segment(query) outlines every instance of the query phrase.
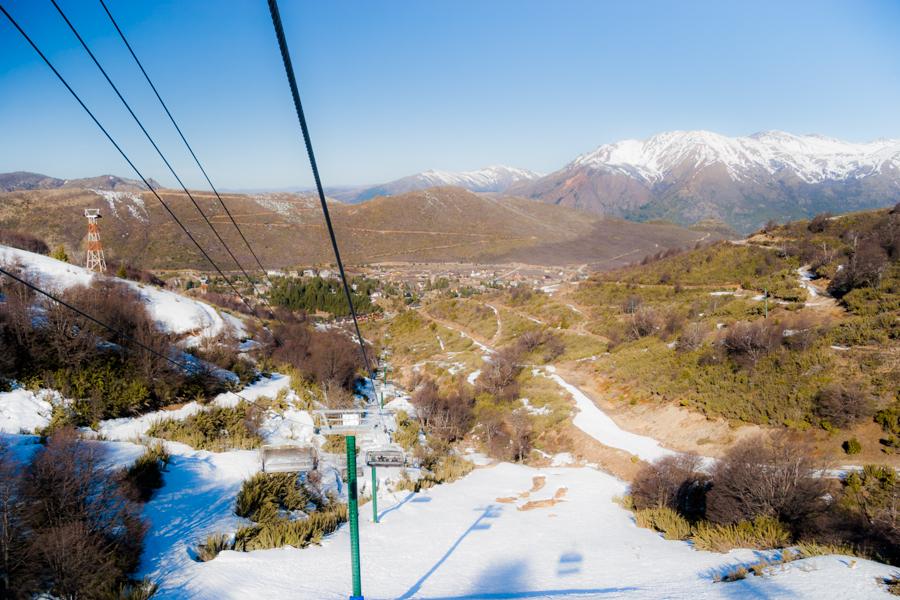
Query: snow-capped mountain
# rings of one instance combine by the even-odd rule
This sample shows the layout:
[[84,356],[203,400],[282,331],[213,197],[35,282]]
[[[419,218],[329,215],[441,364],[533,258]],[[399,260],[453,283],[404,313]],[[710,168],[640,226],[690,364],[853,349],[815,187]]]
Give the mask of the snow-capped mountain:
[[528,170],[505,166],[496,165],[473,171],[459,172],[429,170],[383,184],[361,189],[351,190],[345,193],[330,192],[331,196],[346,202],[361,202],[377,196],[390,196],[438,186],[456,186],[475,192],[503,192],[513,185],[538,179],[542,175]]
[[745,137],[729,137],[706,131],[677,131],[662,133],[645,140],[627,140],[605,145],[582,155],[558,171],[536,181],[514,185],[508,191],[541,200],[634,219],[664,218],[687,224],[708,217],[724,220],[739,230],[749,231],[763,224],[767,219],[803,218],[822,211],[841,212],[894,204],[900,196],[900,140],[880,140],[864,143],[854,143],[816,135],[798,135],[770,130]]

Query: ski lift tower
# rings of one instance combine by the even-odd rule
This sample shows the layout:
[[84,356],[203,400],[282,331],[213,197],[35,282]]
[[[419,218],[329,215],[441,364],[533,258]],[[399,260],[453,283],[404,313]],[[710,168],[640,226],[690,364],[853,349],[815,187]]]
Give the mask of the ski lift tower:
[[88,220],[87,254],[86,257],[86,270],[101,273],[105,273],[107,269],[104,253],[100,240],[99,227],[97,220],[101,218],[99,209],[88,208],[84,210],[84,215]]

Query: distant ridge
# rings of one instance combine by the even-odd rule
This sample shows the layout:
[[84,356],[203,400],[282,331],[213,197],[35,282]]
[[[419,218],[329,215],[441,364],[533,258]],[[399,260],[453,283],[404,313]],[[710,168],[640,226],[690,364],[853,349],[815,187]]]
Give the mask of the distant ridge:
[[429,170],[375,186],[351,188],[336,188],[328,190],[329,195],[339,200],[350,203],[362,202],[378,196],[391,196],[438,186],[457,186],[472,192],[504,192],[513,185],[538,179],[541,175],[528,170],[499,165],[495,165],[474,171],[456,172]]
[[[92,177],[67,180],[36,173],[23,171],[17,171],[8,173],[0,173],[0,191],[4,192],[34,190],[63,189],[96,189],[108,191],[148,191],[143,182],[136,180],[110,175],[103,175]],[[162,187],[155,180],[149,179],[150,184],[155,190]]]

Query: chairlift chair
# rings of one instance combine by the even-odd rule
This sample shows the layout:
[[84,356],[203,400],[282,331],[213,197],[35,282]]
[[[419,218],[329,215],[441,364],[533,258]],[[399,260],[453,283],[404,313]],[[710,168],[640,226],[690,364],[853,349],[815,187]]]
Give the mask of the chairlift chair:
[[316,432],[326,435],[356,435],[373,429],[375,424],[366,420],[368,412],[366,409],[324,409],[313,411],[317,422]]
[[315,447],[308,445],[284,444],[286,445],[263,445],[260,450],[261,468],[263,472],[273,473],[286,472],[309,472],[316,469],[318,462],[318,457]]
[[406,463],[406,455],[402,448],[396,445],[382,445],[371,447],[365,449],[365,460],[367,465],[371,467],[403,467]]

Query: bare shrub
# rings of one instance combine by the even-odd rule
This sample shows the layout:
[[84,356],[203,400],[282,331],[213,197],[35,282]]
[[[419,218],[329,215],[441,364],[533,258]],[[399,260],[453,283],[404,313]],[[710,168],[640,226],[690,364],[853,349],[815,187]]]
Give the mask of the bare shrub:
[[294,321],[283,325],[277,328],[275,334],[276,340],[272,355],[273,360],[291,365],[306,377],[320,384],[333,383],[348,389],[363,366],[358,345],[340,330],[329,329],[323,331],[311,329],[305,322]]
[[433,380],[428,379],[415,390],[412,397],[412,402],[423,426],[428,434],[435,436],[445,442],[450,442],[460,439],[465,436],[471,426],[474,399],[469,396],[461,386],[448,396],[441,395],[436,384]]
[[806,449],[791,443],[784,434],[769,440],[759,437],[745,440],[732,447],[715,466],[712,473],[712,485],[707,495],[706,515],[714,523],[734,523],[762,516],[773,517],[790,524],[797,524],[824,510],[823,496],[826,484],[818,476]]
[[521,462],[527,459],[532,449],[532,439],[533,429],[530,418],[522,410],[512,412],[507,416],[506,421],[510,443],[510,454],[512,461]]
[[476,381],[476,388],[480,391],[486,391],[499,400],[511,400],[517,397],[519,389],[517,379],[522,369],[518,364],[518,355],[513,348],[505,348],[492,355],[490,363],[484,368]]
[[817,215],[807,224],[807,230],[813,233],[819,233],[824,232],[832,215],[826,212],[827,213],[821,213]]
[[545,362],[549,362],[559,357],[566,351],[566,347],[564,341],[557,335],[549,332],[544,335],[544,350],[542,358]]
[[28,234],[7,229],[0,229],[0,244],[39,254],[48,255],[50,252],[49,246],[41,239],[35,236]]
[[683,330],[676,343],[676,348],[680,351],[691,351],[699,349],[703,344],[707,335],[708,329],[703,323],[689,323]]
[[542,332],[535,330],[529,330],[519,335],[516,340],[516,347],[521,354],[526,354],[534,350],[543,343],[543,337]]
[[120,485],[119,474],[101,465],[101,447],[79,439],[73,429],[63,429],[51,436],[46,446],[37,452],[24,473],[19,495],[26,508],[23,518],[27,531],[31,592],[46,591],[63,598],[103,598],[111,596],[127,580],[127,574],[137,567],[146,528],[136,504],[128,500]]
[[859,384],[851,382],[846,384],[831,384],[820,390],[814,400],[814,414],[821,420],[835,427],[842,428],[849,426],[872,416],[873,410],[871,398]]
[[628,325],[630,334],[633,339],[641,338],[655,333],[660,330],[663,322],[662,316],[654,309],[650,307],[641,307],[634,312]]
[[722,339],[722,344],[728,354],[739,361],[747,362],[753,365],[766,354],[779,346],[783,335],[783,329],[775,320],[763,319],[751,322],[742,321],[736,323],[727,329]]
[[14,461],[8,449],[0,437],[0,598],[12,597],[15,590],[24,586],[24,581],[29,577],[28,570],[30,563],[26,538],[25,507],[21,498],[21,465]]
[[876,239],[862,238],[848,263],[833,278],[828,288],[828,292],[839,299],[854,289],[865,287],[878,287],[888,263],[889,258],[888,253]]
[[665,338],[669,338],[675,335],[683,329],[685,321],[685,316],[675,310],[671,310],[666,313],[662,320],[662,333]]
[[698,456],[689,454],[679,454],[665,457],[642,468],[635,477],[631,487],[631,493],[636,509],[667,508],[675,510],[691,520],[702,517],[705,512],[705,496],[709,478],[700,471],[702,461]]

